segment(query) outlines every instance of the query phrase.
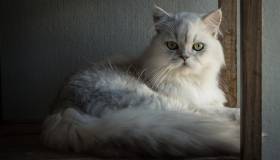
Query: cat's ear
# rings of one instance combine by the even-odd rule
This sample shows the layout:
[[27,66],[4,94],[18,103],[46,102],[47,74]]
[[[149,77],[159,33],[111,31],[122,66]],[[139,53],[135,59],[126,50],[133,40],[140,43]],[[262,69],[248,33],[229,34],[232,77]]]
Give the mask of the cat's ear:
[[218,10],[215,10],[202,17],[203,24],[204,23],[207,27],[207,28],[211,33],[214,37],[218,37],[217,36],[219,32],[219,28],[222,20],[222,13],[221,9],[216,9]]
[[156,5],[154,5],[153,14],[153,20],[155,24],[159,23],[159,22],[164,20],[168,18],[169,16],[170,18],[170,14],[163,9]]

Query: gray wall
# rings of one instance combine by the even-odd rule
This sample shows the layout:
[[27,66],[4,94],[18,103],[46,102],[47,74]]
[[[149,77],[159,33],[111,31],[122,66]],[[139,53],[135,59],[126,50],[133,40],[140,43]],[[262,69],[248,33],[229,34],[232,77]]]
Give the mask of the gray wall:
[[[64,80],[68,75],[74,71],[95,61],[118,54],[127,54],[125,55],[139,54],[148,43],[153,33],[151,12],[153,5],[153,1],[149,0],[85,0],[81,1],[73,0],[69,0],[65,1],[61,0],[10,0],[4,5],[6,13],[6,19],[3,32],[4,40],[4,49],[1,53],[1,84],[3,115],[4,119],[16,120],[41,119],[46,115],[49,106],[56,95]],[[182,11],[207,12],[217,7],[217,0],[163,0],[154,2],[169,11]]]
[[265,139],[263,145],[263,160],[280,160],[280,98],[280,49],[279,51],[280,33],[279,29],[280,21],[280,14],[279,10],[280,6],[280,0],[263,0],[263,62],[262,69],[263,77],[262,87],[263,91],[263,129],[268,135]]

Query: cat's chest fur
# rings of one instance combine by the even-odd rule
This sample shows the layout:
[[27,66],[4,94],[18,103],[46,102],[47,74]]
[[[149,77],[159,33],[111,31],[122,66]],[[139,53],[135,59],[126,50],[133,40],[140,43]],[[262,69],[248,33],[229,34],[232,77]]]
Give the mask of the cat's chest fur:
[[213,84],[203,84],[186,79],[178,79],[176,80],[168,81],[164,83],[158,88],[158,92],[169,97],[176,99],[180,101],[185,105],[189,107],[197,107],[200,109],[205,109],[207,110],[212,108],[223,107],[223,105],[226,101],[223,91],[218,87],[218,85],[213,82]]

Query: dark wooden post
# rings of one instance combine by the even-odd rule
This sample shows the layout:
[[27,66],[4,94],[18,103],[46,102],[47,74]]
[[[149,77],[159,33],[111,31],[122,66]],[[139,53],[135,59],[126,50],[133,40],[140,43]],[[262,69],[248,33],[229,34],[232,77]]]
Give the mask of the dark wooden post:
[[224,49],[225,56],[226,66],[224,70],[222,70],[221,77],[221,86],[226,94],[226,97],[228,102],[226,105],[231,107],[235,107],[237,102],[237,60],[236,47],[237,31],[236,33],[237,27],[237,1],[235,0],[219,0],[219,8],[221,8],[223,13],[223,17],[221,27],[221,31],[223,35],[220,39]]
[[241,146],[242,144],[241,158],[244,160],[261,160],[261,102],[261,69],[262,63],[261,59],[262,53],[262,0],[241,0],[241,61],[242,83],[242,107],[241,118],[242,122],[241,129]]

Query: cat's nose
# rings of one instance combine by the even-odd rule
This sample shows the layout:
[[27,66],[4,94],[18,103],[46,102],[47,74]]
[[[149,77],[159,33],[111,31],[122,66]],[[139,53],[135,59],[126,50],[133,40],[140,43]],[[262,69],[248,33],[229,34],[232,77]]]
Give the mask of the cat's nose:
[[185,61],[190,57],[186,55],[180,55],[179,57],[183,59]]

